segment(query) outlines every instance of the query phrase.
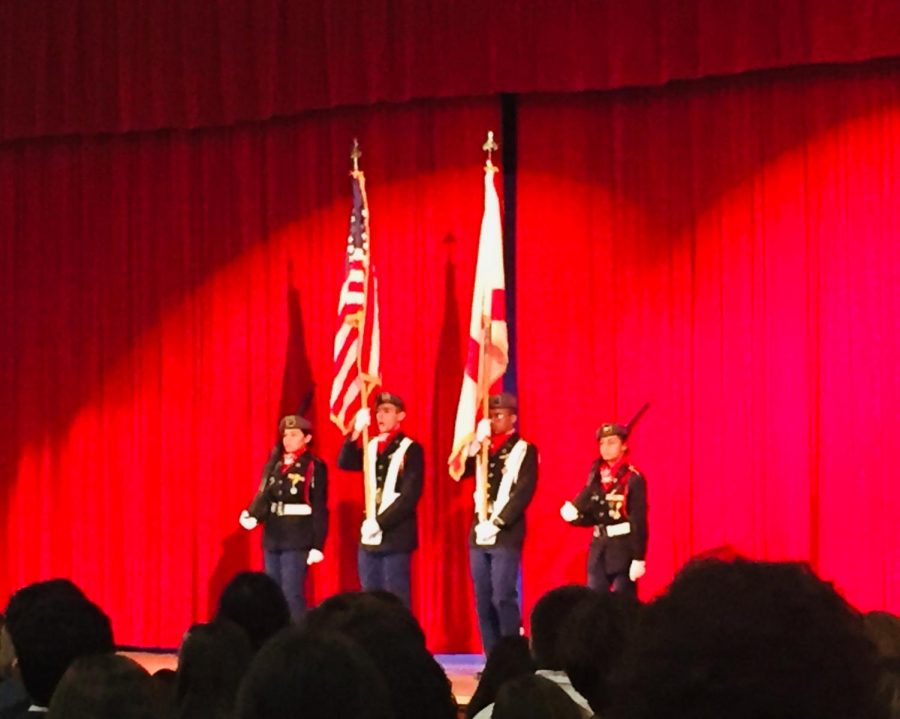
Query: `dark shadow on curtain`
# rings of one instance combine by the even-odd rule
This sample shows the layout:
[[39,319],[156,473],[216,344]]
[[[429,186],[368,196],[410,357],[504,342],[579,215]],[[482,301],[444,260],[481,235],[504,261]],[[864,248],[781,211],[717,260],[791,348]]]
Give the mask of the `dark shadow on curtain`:
[[[263,223],[241,224],[238,181],[228,179],[258,168],[245,157],[259,157],[265,169],[259,178],[275,188],[293,187],[315,199],[307,215],[346,197],[344,150],[329,142],[333,135],[350,136],[350,128],[372,119],[420,108],[422,116],[467,105],[470,100],[409,103],[397,108],[335,110],[325,115],[275,118],[265,124],[81,138],[23,141],[3,147],[21,194],[27,199],[29,183],[41,182],[43,194],[28,201],[48,208],[45,213],[26,212],[15,237],[0,234],[0,259],[9,255],[18,267],[11,289],[0,295],[0,303],[10,298],[9,316],[15,321],[6,324],[10,371],[0,374],[0,396],[15,397],[17,365],[40,357],[53,381],[61,384],[53,424],[64,427],[103,390],[108,377],[135,346],[172,309],[226,267],[300,219],[294,192],[271,190],[251,199],[267,214]],[[64,268],[65,305],[90,307],[96,316],[68,318],[54,293],[34,293],[31,270],[47,264],[47,256]],[[58,338],[70,324],[98,323],[105,334],[99,356],[84,356],[80,348],[62,347]],[[20,423],[14,443],[0,435],[0,452],[15,464],[27,444],[55,439],[49,427]],[[283,386],[282,409],[293,411],[306,387],[297,369]],[[126,273],[111,277],[102,250],[113,265],[140,267],[140,273],[150,278],[148,289],[139,293]],[[322,166],[322,187],[308,188],[300,174],[298,159]],[[71,222],[72,211],[54,210],[78,205],[85,223],[95,222],[89,247]],[[118,196],[114,180],[123,172],[133,172],[141,184]],[[25,202],[18,194],[7,207],[0,194],[0,213]],[[459,155],[446,168],[467,167],[471,159]],[[312,135],[321,139],[313,154],[304,144]],[[126,244],[119,233],[142,238],[133,246]],[[165,214],[158,208],[183,207],[184,213]],[[38,227],[26,224],[39,214],[43,218]],[[185,243],[185,237],[200,237],[196,246]],[[36,167],[37,179],[21,168]],[[400,183],[408,171],[405,167],[394,180]],[[76,187],[65,195],[60,185]],[[41,172],[57,178],[54,185]]]
[[455,417],[464,365],[464,348],[460,334],[460,309],[456,291],[456,268],[453,257],[456,240],[451,234],[442,239],[446,250],[443,287],[444,311],[439,338],[433,388],[430,455],[429,462],[434,469],[432,490],[436,501],[422,504],[428,511],[420,525],[422,540],[434,547],[432,555],[440,557],[444,565],[439,569],[422,567],[416,579],[420,594],[420,607],[423,612],[435,613],[442,618],[437,624],[444,631],[453,633],[445,637],[430,636],[431,641],[446,646],[466,637],[476,635],[473,610],[474,602],[469,580],[467,537],[471,513],[471,489],[466,479],[456,484],[447,472],[447,461],[452,448],[454,427],[447,417]]
[[243,571],[249,568],[250,554],[250,545],[259,542],[261,537],[261,529],[250,533],[238,526],[235,530],[226,536],[221,543],[219,559],[209,577],[206,616],[210,618],[214,617],[216,612],[219,598],[224,588],[238,572]]
[[[298,288],[293,260],[289,260],[287,268],[288,283],[287,298],[288,333],[280,404],[281,416],[299,412],[313,422],[314,431],[316,427],[314,405],[311,401],[311,392],[315,390],[312,368],[306,345],[305,334],[300,302],[300,292]],[[303,268],[307,271],[313,271],[313,268]]]
[[[287,278],[286,306],[288,323],[279,417],[272,419],[273,442],[278,443],[277,426],[281,416],[300,412],[313,421],[314,408],[310,400],[314,385],[311,365],[306,347],[305,335],[300,302],[300,294],[296,281],[293,260],[289,260],[286,268]],[[261,530],[250,532],[238,529],[223,540],[220,555],[208,582],[208,606],[209,616],[213,616],[220,593],[235,574],[248,568],[254,547],[261,539]],[[248,504],[259,478],[255,476],[247,482]],[[311,571],[308,585],[311,593],[315,574]],[[273,444],[272,452],[277,451],[277,444]]]

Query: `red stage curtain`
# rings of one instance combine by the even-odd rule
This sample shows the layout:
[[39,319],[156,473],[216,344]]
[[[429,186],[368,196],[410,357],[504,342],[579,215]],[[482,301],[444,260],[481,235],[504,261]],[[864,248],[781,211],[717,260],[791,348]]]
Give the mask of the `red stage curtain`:
[[130,0],[0,0],[0,139],[54,135],[200,127],[294,115],[304,110],[420,98],[486,95],[497,92],[558,92],[609,89],[804,64],[863,60],[900,54],[900,5],[894,0],[571,0],[368,0],[364,3],[327,0],[176,0],[145,2]]
[[[261,566],[260,535],[239,530],[236,517],[253,495],[281,413],[295,410],[311,378],[317,383],[313,412],[317,450],[332,466],[341,438],[328,418],[332,346],[350,208],[349,151],[352,137],[359,136],[368,183],[375,260],[380,276],[384,385],[409,401],[408,431],[426,445],[428,471],[421,511],[421,548],[414,565],[414,605],[435,650],[476,648],[477,639],[467,572],[466,532],[471,512],[471,489],[451,482],[445,472],[462,369],[483,193],[481,144],[488,128],[498,128],[498,105],[487,99],[340,112],[228,129],[20,143],[0,147],[0,320],[5,348],[0,353],[0,464],[4,470],[0,484],[0,602],[25,582],[57,575],[70,576],[111,613],[120,644],[175,647],[190,623],[207,618],[224,583],[239,569]],[[361,478],[332,470],[330,500],[334,519],[323,563],[312,571],[314,599],[357,587],[355,551],[362,508]]]
[[900,66],[893,64],[767,74],[642,92],[525,99],[519,105],[518,282],[520,416],[524,431],[541,447],[541,479],[526,552],[525,583],[529,605],[551,583],[583,580],[588,531],[563,525],[557,509],[583,485],[596,448],[593,431],[602,421],[627,421],[645,400],[653,403],[630,441],[633,462],[648,476],[651,521],[647,577],[640,586],[645,597],[656,593],[691,554],[726,546],[755,558],[807,560],[860,608],[900,610],[900,486],[897,482],[900,327],[900,203]]

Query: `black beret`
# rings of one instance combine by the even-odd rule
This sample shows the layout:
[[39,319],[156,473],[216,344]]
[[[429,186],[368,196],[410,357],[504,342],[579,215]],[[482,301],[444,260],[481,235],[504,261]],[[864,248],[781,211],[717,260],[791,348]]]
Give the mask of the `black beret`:
[[515,411],[517,411],[517,399],[515,395],[504,391],[503,393],[489,396],[489,409],[505,409]]
[[623,441],[627,439],[628,435],[628,428],[624,425],[613,423],[608,423],[600,426],[596,432],[596,438],[598,441],[604,437],[615,436],[620,437]]
[[292,414],[282,418],[278,426],[279,434],[283,434],[286,429],[299,429],[306,433],[312,432],[312,423],[304,417]]
[[405,406],[403,400],[398,396],[389,392],[384,391],[377,394],[375,398],[375,405],[376,409],[379,405],[386,404],[394,405],[399,411],[405,411]]

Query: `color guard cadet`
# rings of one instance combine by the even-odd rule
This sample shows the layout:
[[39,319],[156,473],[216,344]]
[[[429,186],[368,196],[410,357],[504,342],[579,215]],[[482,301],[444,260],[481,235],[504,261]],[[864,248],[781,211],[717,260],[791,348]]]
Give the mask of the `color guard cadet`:
[[367,462],[368,493],[373,499],[371,514],[361,524],[358,566],[360,582],[364,590],[380,589],[394,592],[408,608],[411,600],[410,583],[411,555],[418,545],[416,508],[422,493],[424,454],[422,446],[404,434],[401,425],[406,416],[404,401],[390,392],[380,392],[375,399],[375,418],[379,434],[369,441],[364,454],[358,437],[371,422],[371,411],[367,408],[360,409],[354,420],[354,430],[342,447],[337,462],[339,467],[346,470],[363,470],[363,461]]
[[287,415],[279,423],[280,441],[264,469],[260,487],[250,506],[241,513],[239,522],[246,530],[252,530],[261,522],[264,526],[263,541],[265,570],[282,588],[291,610],[292,618],[297,622],[306,610],[305,583],[307,566],[323,561],[323,550],[328,527],[327,484],[327,466],[308,449],[312,437],[312,424],[300,415]]
[[[484,650],[487,655],[501,636],[519,635],[521,624],[518,585],[522,548],[525,536],[525,511],[535,492],[539,464],[537,448],[521,438],[516,429],[517,415],[517,401],[515,395],[504,393],[489,397],[489,418],[480,420],[476,429],[476,440],[472,444],[465,475],[476,474],[475,516],[470,534],[470,563],[476,601],[476,608]],[[482,462],[487,455],[487,472],[483,471]],[[482,445],[489,442],[486,453]],[[476,453],[482,453],[477,462]]]
[[589,551],[587,573],[589,586],[597,590],[622,592],[636,596],[636,582],[646,571],[645,559],[648,539],[647,502],[646,481],[637,469],[627,461],[627,441],[631,422],[627,425],[603,424],[596,432],[600,456],[593,462],[586,487],[570,502],[566,502],[559,511],[563,519],[573,525],[593,527],[593,537]]

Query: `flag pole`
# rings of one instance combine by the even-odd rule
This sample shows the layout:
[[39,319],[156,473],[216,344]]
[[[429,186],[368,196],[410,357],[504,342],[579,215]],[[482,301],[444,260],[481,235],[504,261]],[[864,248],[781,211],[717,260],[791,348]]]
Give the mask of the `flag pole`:
[[[365,188],[365,177],[363,171],[359,169],[359,159],[362,153],[359,147],[358,139],[354,138],[350,156],[352,161],[351,177],[357,180],[362,198],[363,216],[363,240],[366,245],[363,284],[363,298],[362,307],[359,318],[359,333],[361,345],[364,337],[367,317],[371,242],[369,232],[369,221],[368,206]],[[370,469],[368,459],[369,427],[365,426],[362,432],[362,438],[364,497],[365,517],[370,520],[375,517],[374,497],[370,487]],[[358,376],[361,382],[361,409],[368,409],[371,378],[364,372],[362,364],[363,352],[359,351],[356,359]]]
[[[490,318],[482,314],[483,341],[479,361],[479,392],[481,396],[482,414],[485,419],[489,417],[489,387],[486,379],[487,371],[487,345],[490,341]],[[488,497],[488,475],[490,438],[488,437],[482,441],[478,457],[481,467],[482,480],[479,489],[478,499],[479,503],[478,509],[479,521],[486,521],[487,517]]]
[[[479,366],[479,390],[481,398],[482,412],[483,419],[489,419],[489,395],[490,389],[488,377],[488,349],[491,342],[491,317],[482,313],[482,321],[483,341],[480,349]],[[482,480],[479,492],[479,505],[478,509],[479,521],[487,521],[489,504],[488,482],[490,437],[483,439],[479,453],[479,458],[481,466]],[[499,169],[492,163],[492,152],[499,148],[495,141],[493,131],[488,131],[487,139],[481,148],[487,153],[484,169],[485,173],[496,173]]]

